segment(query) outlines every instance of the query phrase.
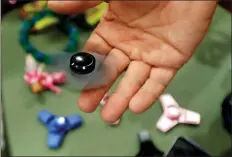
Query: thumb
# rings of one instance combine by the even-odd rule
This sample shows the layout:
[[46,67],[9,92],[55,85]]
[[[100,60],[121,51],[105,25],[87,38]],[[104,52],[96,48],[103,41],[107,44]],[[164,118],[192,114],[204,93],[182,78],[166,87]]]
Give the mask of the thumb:
[[103,1],[85,1],[81,0],[83,1],[48,1],[48,8],[49,8],[54,11],[58,13],[65,14],[76,14],[74,13],[82,12],[89,8],[94,7],[101,3]]

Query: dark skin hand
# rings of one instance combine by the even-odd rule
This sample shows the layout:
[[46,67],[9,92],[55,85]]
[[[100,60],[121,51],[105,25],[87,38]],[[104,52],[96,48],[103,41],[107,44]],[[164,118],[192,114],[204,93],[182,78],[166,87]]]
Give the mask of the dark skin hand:
[[[97,89],[82,92],[79,98],[78,103],[80,109],[86,112],[93,112],[98,106],[100,101],[121,73],[128,67],[128,69],[115,90],[112,94],[107,103],[101,110],[101,116],[103,120],[109,123],[114,122],[119,119],[128,108],[135,113],[141,113],[147,110],[157,99],[164,91],[180,68],[190,59],[199,44],[205,35],[211,22],[217,3],[216,1],[109,1],[109,7],[101,21],[88,40],[83,50],[101,53],[107,55],[105,62],[114,65],[117,70],[113,75],[111,82],[107,86]],[[48,6],[56,12],[66,14],[71,14],[83,11],[91,7],[98,5],[101,1],[49,1]]]

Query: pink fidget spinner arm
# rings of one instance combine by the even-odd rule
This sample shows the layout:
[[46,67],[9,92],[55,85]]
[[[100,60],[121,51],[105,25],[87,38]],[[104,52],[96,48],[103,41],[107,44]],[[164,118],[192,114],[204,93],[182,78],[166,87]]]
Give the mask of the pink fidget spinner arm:
[[200,122],[200,114],[186,109],[180,107],[173,97],[169,94],[165,94],[160,96],[160,101],[164,111],[162,115],[158,121],[156,125],[158,129],[159,129],[163,132],[167,132],[168,131],[176,125],[181,123],[184,124],[193,124],[198,125]]

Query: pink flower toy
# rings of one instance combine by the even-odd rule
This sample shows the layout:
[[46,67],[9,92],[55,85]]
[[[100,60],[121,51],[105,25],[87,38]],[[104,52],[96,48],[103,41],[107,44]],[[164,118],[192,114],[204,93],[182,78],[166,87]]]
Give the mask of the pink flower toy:
[[26,58],[26,64],[25,68],[24,79],[27,85],[30,86],[31,89],[33,93],[38,93],[42,91],[43,89],[42,85],[40,83],[42,71],[42,66],[38,66],[34,59],[31,55],[27,55]]
[[61,93],[61,89],[54,85],[57,84],[64,84],[66,81],[66,76],[65,72],[55,72],[50,74],[45,72],[43,73],[42,74],[42,78],[40,82],[44,89],[45,89],[55,92],[57,94]]
[[[108,93],[106,93],[100,103],[103,107],[107,102],[110,96],[110,94]],[[115,125],[116,126],[120,124],[121,119],[117,120],[116,122],[112,123],[111,124],[111,125]]]
[[43,72],[43,65],[38,65],[34,58],[30,55],[27,55],[26,58],[26,64],[24,78],[25,82],[31,87],[33,93],[37,93],[41,92],[45,90],[49,90],[54,92],[58,95],[61,91],[62,90],[55,85],[56,84],[64,84],[66,81],[66,73],[64,72],[57,72],[51,73]]
[[162,132],[166,132],[168,131],[178,124],[189,124],[196,125],[200,124],[200,114],[186,109],[180,107],[179,105],[175,100],[170,94],[165,94],[160,96],[160,101],[162,105],[164,113],[162,115],[158,121],[156,125],[156,127],[162,131]]

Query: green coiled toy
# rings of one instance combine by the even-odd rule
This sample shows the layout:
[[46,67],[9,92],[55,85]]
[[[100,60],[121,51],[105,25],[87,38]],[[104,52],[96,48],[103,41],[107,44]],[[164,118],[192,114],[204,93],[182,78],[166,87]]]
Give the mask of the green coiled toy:
[[[35,24],[36,22],[40,20],[46,16],[52,16],[57,18],[62,19],[63,16],[56,13],[48,9],[44,9],[38,13],[32,18],[24,21],[22,26],[20,30],[19,42],[22,47],[25,51],[26,53],[30,53],[38,62],[41,62],[47,64],[52,64],[54,57],[55,56],[49,55],[48,55],[38,50],[31,44],[29,40],[30,30]],[[66,22],[61,23],[62,26],[68,34],[69,40],[67,45],[63,51],[63,52],[72,53],[77,51],[78,44],[79,38],[78,30],[77,29],[70,21],[66,20]]]

